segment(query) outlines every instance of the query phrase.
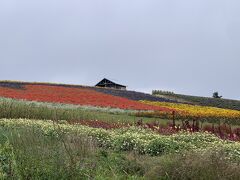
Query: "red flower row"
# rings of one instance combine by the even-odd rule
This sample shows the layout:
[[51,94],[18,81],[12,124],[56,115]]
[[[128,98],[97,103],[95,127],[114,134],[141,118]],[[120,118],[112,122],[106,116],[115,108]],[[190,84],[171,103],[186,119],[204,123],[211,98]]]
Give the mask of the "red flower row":
[[126,98],[118,97],[102,93],[90,89],[84,88],[75,88],[55,86],[43,85],[25,85],[25,89],[17,89],[2,87],[0,87],[0,96],[3,97],[18,99],[22,99],[43,102],[50,102],[70,104],[83,105],[95,106],[104,107],[108,107],[124,109],[139,110],[150,110],[171,111],[167,108],[157,107],[158,106],[144,104],[140,102],[127,99]]

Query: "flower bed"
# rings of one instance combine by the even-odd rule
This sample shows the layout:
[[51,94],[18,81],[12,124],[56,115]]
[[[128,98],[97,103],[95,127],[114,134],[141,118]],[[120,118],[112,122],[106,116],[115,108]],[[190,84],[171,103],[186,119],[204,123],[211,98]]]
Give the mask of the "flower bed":
[[45,102],[50,102],[70,104],[84,105],[104,107],[108,107],[124,109],[139,110],[151,110],[170,111],[169,108],[162,108],[157,106],[144,104],[140,102],[126,99],[126,98],[117,97],[110,95],[98,92],[85,88],[77,88],[65,87],[45,85],[25,85],[23,88],[19,89],[0,87],[0,96],[3,97],[18,99],[22,99],[34,101]]
[[134,150],[141,154],[148,154],[153,156],[160,155],[168,153],[176,153],[180,151],[193,150],[199,151],[204,150],[211,148],[221,149],[225,153],[231,158],[235,160],[240,160],[240,143],[230,141],[222,140],[215,136],[211,134],[205,133],[180,133],[168,136],[159,135],[151,131],[146,130],[139,128],[134,127],[130,128],[123,128],[112,130],[107,130],[99,128],[93,128],[85,126],[78,125],[60,124],[56,125],[51,121],[43,121],[20,119],[11,120],[7,119],[0,119],[0,127],[11,130],[11,128],[36,128],[41,131],[47,136],[57,136],[59,135],[58,131],[64,132],[65,134],[72,133],[83,134],[93,138],[96,140],[99,147],[109,148],[115,150],[126,151],[130,151]]
[[152,122],[144,123],[140,120],[135,123],[125,123],[113,122],[109,122],[98,120],[84,120],[78,121],[80,120],[73,121],[75,120],[71,120],[67,122],[70,124],[78,124],[95,128],[101,128],[109,130],[110,129],[117,129],[127,127],[137,127],[145,129],[152,130],[152,131],[162,135],[170,135],[185,131],[186,132],[192,133],[197,132],[207,132],[213,134],[222,139],[234,141],[240,141],[240,128],[235,128],[231,129],[231,128],[224,125],[219,126],[221,127],[215,126],[206,125],[201,128],[196,128],[192,125],[188,124],[190,125],[188,127],[184,127],[179,125],[174,126],[170,123],[169,122],[166,126],[156,122]]
[[[175,103],[161,102],[141,101],[142,102],[149,105],[153,105],[161,107],[170,108],[176,110],[175,117],[176,119],[187,120],[195,120],[199,119],[199,120],[208,122],[213,123],[219,123],[220,121],[223,123],[229,124],[240,125],[240,111],[227,109],[218,108],[205,106],[192,105],[186,104]],[[152,116],[157,115],[161,116],[165,115],[168,118],[169,114],[165,114],[157,112],[158,113],[142,113],[149,116]],[[174,117],[170,114],[170,118]]]

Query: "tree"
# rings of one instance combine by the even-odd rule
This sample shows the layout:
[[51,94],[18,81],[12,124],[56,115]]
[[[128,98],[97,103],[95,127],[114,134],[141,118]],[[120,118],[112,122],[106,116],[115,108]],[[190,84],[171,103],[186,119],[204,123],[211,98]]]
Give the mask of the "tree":
[[214,92],[213,94],[213,98],[222,98],[222,97],[221,95],[220,97],[218,92]]

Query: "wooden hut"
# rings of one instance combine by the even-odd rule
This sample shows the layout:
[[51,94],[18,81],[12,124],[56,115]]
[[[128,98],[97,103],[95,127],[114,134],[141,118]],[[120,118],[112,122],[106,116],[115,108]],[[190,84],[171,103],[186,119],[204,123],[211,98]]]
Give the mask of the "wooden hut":
[[119,84],[105,78],[104,79],[100,81],[100,82],[95,85],[97,87],[102,87],[111,88],[115,89],[126,90],[126,86]]

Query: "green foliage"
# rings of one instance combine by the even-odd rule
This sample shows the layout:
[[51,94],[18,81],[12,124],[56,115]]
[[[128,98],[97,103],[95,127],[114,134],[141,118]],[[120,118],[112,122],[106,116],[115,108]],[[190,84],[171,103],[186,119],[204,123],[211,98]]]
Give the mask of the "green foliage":
[[177,152],[181,147],[180,148],[180,143],[178,143],[178,142],[171,139],[163,138],[161,139],[157,138],[159,139],[155,139],[150,142],[147,147],[147,153],[153,156],[163,155],[164,153]]
[[17,175],[14,168],[14,158],[12,146],[10,145],[8,141],[5,142],[0,144],[0,177],[1,179],[5,179],[6,177],[10,177],[17,176]]
[[143,169],[140,165],[133,161],[130,161],[120,154],[110,153],[105,153],[105,155],[98,150],[93,139],[84,135],[75,133],[67,134],[60,132],[58,136],[47,136],[44,132],[37,128],[28,126],[30,127],[21,127],[11,128],[4,127],[4,131],[7,138],[5,142],[1,141],[0,150],[0,178],[3,179],[80,179],[107,179],[112,179],[112,177],[119,179],[139,179],[138,176],[143,174]]
[[[240,143],[227,141],[223,141],[212,135],[203,133],[190,134],[188,133],[182,133],[169,136],[161,136],[147,130],[136,128],[127,128],[115,130],[109,130],[99,129],[82,126],[64,124],[54,124],[50,121],[24,120],[19,119],[13,120],[2,119],[0,122],[0,162],[1,166],[0,175],[2,179],[103,179],[201,179],[216,179],[223,178],[238,179],[240,170]],[[143,153],[151,155],[138,155]]]
[[220,97],[218,92],[214,92],[212,97],[215,98],[222,98],[222,97],[221,95]]
[[185,180],[192,179],[200,180],[221,179],[239,179],[240,175],[240,168],[239,164],[229,161],[225,155],[221,150],[217,149],[204,151],[199,152],[191,151],[178,154],[171,154],[165,155],[161,157],[143,161],[144,165],[142,166],[146,167],[146,172],[145,176],[149,179],[158,179],[160,176],[163,179],[181,179]]
[[204,149],[212,147],[216,147],[224,149],[230,154],[229,158],[234,157],[234,159],[240,159],[240,143],[238,142],[226,141],[222,140],[211,134],[205,133],[190,133],[184,132],[168,136],[159,135],[154,133],[154,132],[134,127],[128,128],[124,128],[116,130],[106,130],[99,128],[93,128],[85,126],[70,125],[64,124],[54,124],[50,121],[40,121],[22,120],[18,119],[16,120],[12,120],[2,119],[0,122],[0,126],[9,129],[24,128],[31,128],[36,129],[47,137],[60,138],[59,131],[66,136],[67,135],[71,135],[77,133],[79,137],[80,134],[93,139],[98,147],[102,147],[107,149],[111,149],[119,151],[134,151],[142,154],[159,155],[171,153],[177,153],[181,151],[190,150],[195,150]]
[[[45,103],[29,101],[17,100],[6,98],[0,98],[0,118],[7,118],[11,119],[18,118],[37,119],[48,120],[65,120],[71,122],[73,121],[74,123],[81,120],[95,120],[95,119],[109,122],[113,122],[130,123],[135,122],[137,118],[134,114],[138,111],[130,110],[125,110],[109,108],[96,107],[65,104],[49,103]],[[158,118],[141,118],[145,121],[152,121],[159,120]]]
[[152,90],[152,95],[160,95],[158,94],[165,95],[174,95],[174,92],[170,91],[156,90]]

